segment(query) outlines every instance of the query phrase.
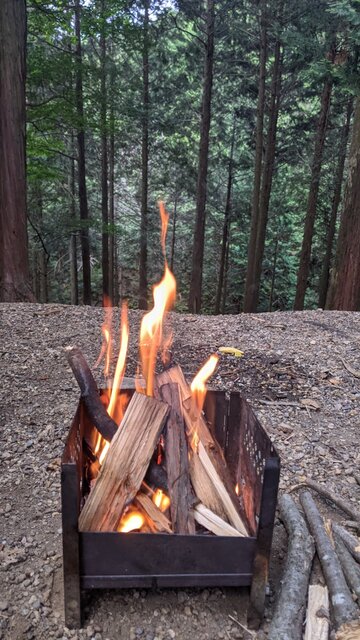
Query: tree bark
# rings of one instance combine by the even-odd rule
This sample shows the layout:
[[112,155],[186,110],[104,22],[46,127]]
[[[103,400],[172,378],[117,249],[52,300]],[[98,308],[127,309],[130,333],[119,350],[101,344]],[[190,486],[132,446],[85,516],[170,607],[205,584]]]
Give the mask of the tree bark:
[[334,179],[334,187],[331,210],[330,219],[326,237],[326,247],[319,287],[319,308],[325,308],[329,282],[329,278],[330,266],[332,258],[334,238],[335,234],[337,215],[341,197],[344,169],[351,118],[353,107],[353,97],[350,98],[347,105],[346,119],[343,127],[339,146],[337,167]]
[[112,92],[110,102],[110,131],[109,154],[109,220],[111,227],[109,235],[109,296],[115,306],[116,302],[117,292],[114,278],[115,274],[115,230],[114,226],[115,222],[115,210],[114,206],[115,188],[115,133],[114,100],[113,87],[115,80],[115,69],[113,62],[110,77],[110,84]]
[[140,240],[139,282],[139,309],[147,309],[147,263],[148,219],[148,174],[149,152],[148,145],[149,129],[149,107],[150,103],[149,86],[149,0],[144,0],[143,44],[142,60],[143,76],[143,92],[142,135],[142,174],[141,197],[141,217]]
[[229,259],[230,247],[230,237],[231,223],[230,219],[229,223],[227,243],[226,249],[225,262],[224,279],[223,288],[223,292],[221,308],[221,313],[224,314],[226,309],[227,292],[228,282]]
[[[332,88],[332,78],[328,77],[325,81],[323,88],[321,99],[321,107],[316,132],[314,154],[312,163],[310,188],[308,197],[303,238],[300,257],[294,306],[294,310],[303,310],[309,272],[313,234],[316,215],[319,186],[324,145],[327,127],[329,109],[330,105]],[[330,53],[330,59],[333,63],[336,53],[335,46],[333,42]]]
[[214,39],[215,12],[214,7],[214,0],[206,0],[206,13],[205,17],[206,25],[206,41],[202,103],[200,133],[200,141],[197,188],[196,216],[194,234],[191,279],[190,284],[188,308],[190,313],[199,313],[201,309],[202,279],[206,212],[207,184],[209,140],[211,117],[211,104],[213,77]]
[[[77,256],[77,233],[75,229],[76,222],[75,187],[75,160],[71,158],[70,163],[69,188],[69,212],[72,223],[72,229],[70,239],[70,246],[69,250],[70,258],[70,285],[71,305],[78,305],[79,301],[78,294],[78,279]],[[71,152],[73,154],[74,144],[71,145]],[[73,142],[73,135],[72,140]]]
[[218,285],[217,290],[215,306],[215,314],[219,314],[220,312],[222,294],[224,287],[224,280],[226,257],[228,246],[228,239],[230,223],[231,210],[232,202],[231,204],[233,176],[233,161],[235,137],[236,113],[234,110],[230,150],[230,155],[228,171],[228,178],[226,200],[224,216],[222,242],[220,262]]
[[255,263],[256,239],[257,237],[262,169],[263,139],[263,133],[265,102],[265,90],[267,47],[266,18],[266,0],[261,0],[260,5],[260,43],[259,66],[259,83],[257,107],[256,128],[256,136],[254,178],[251,212],[251,224],[248,251],[247,268],[244,295],[243,312],[250,312],[254,311]]
[[34,299],[31,291],[28,250],[26,206],[25,120],[25,90],[26,68],[25,64],[26,38],[26,11],[25,0],[1,0],[0,5],[0,301],[30,301]]
[[252,306],[252,310],[255,312],[258,304],[263,259],[265,246],[266,231],[268,219],[269,207],[273,176],[275,164],[276,139],[281,90],[282,63],[283,53],[279,36],[275,44],[274,62],[272,75],[269,120],[264,161],[262,184],[260,199],[254,265],[254,284]]
[[102,222],[102,288],[103,296],[109,297],[109,247],[108,218],[108,164],[107,141],[107,88],[106,65],[107,54],[106,31],[106,0],[101,0],[101,17],[100,40],[100,101],[101,99],[100,112],[101,146],[101,191],[102,195],[101,200]]
[[334,271],[334,283],[333,290],[329,304],[330,309],[357,311],[360,310],[360,183],[359,179],[360,167],[360,97],[356,99],[351,147],[349,159],[348,176],[344,199],[344,206],[340,225]]
[[75,89],[76,97],[76,106],[78,122],[77,127],[78,163],[78,181],[79,203],[80,216],[81,224],[80,233],[83,273],[83,303],[91,306],[91,273],[90,252],[89,231],[88,227],[89,223],[89,217],[87,196],[86,179],[85,137],[84,124],[83,89],[82,56],[81,33],[81,7],[80,0],[75,0],[74,10],[76,43],[76,85]]
[[274,293],[276,274],[277,259],[278,253],[278,236],[275,241],[273,260],[272,274],[271,281],[269,299],[269,304],[268,311],[271,312],[273,303]]

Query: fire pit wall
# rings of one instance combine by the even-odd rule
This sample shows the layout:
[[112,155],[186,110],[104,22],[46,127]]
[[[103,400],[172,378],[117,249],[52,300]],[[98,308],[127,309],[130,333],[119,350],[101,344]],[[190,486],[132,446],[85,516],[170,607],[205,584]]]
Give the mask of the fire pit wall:
[[[65,620],[68,627],[81,627],[81,600],[80,589],[117,588],[239,586],[251,586],[249,613],[249,623],[254,629],[260,624],[263,614],[280,470],[279,456],[247,401],[237,391],[228,395],[221,391],[208,391],[204,412],[210,426],[223,450],[234,481],[239,487],[242,508],[252,534],[247,538],[206,535],[173,535],[144,533],[78,532],[78,516],[89,488],[87,478],[98,431],[89,423],[84,405],[80,400],[64,449],[61,471],[62,489],[63,563],[64,576]],[[131,389],[121,392],[131,395]]]

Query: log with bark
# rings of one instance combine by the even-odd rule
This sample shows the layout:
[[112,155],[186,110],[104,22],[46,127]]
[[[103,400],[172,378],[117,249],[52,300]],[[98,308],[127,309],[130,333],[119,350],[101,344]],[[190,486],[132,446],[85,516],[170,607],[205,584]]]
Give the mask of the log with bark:
[[199,501],[220,517],[226,520],[240,532],[244,535],[248,535],[248,528],[241,514],[239,500],[235,490],[234,482],[227,467],[221,447],[212,435],[201,412],[196,407],[193,401],[191,391],[179,366],[175,365],[169,368],[156,377],[156,387],[161,390],[162,385],[169,383],[176,383],[179,387],[181,398],[183,415],[187,429],[188,441],[192,441],[196,432],[197,445],[192,447],[190,458],[190,471],[191,481]]
[[315,545],[304,520],[292,498],[285,494],[279,500],[280,519],[284,522],[289,538],[287,558],[279,597],[277,601],[273,618],[270,626],[268,640],[301,640],[306,603],[306,599],[311,568],[315,550]]
[[320,495],[326,499],[330,501],[338,507],[345,513],[346,513],[354,520],[360,523],[360,513],[351,505],[342,498],[329,489],[325,486],[316,482],[310,478],[306,478],[306,479],[297,485],[292,488],[292,491],[301,487],[306,486],[316,491]]
[[328,640],[329,634],[329,619],[330,615],[329,610],[329,601],[328,590],[326,586],[316,585],[310,585],[308,593],[308,605],[306,617],[306,624],[304,640]]
[[[326,532],[323,520],[309,491],[305,491],[300,494],[300,501],[304,509],[306,518],[311,532],[315,540],[318,555],[329,591],[335,623],[335,629],[340,635],[347,632],[349,623],[351,623],[353,633],[354,628],[360,635],[360,628],[359,611],[354,602],[347,584],[338,558],[333,547],[329,537]],[[338,638],[343,636],[337,635]]]
[[356,537],[348,532],[344,527],[336,523],[332,523],[332,527],[334,534],[340,537],[356,561],[360,564],[360,540]]
[[134,393],[120,426],[112,441],[94,488],[87,499],[79,517],[79,527],[81,531],[112,531],[116,530],[125,506],[131,502],[139,490],[166,419],[168,412],[168,406],[163,403],[142,394]]
[[340,537],[334,532],[333,536],[336,553],[339,559],[346,581],[350,589],[354,592],[358,599],[360,599],[360,567],[359,567],[344,543]]

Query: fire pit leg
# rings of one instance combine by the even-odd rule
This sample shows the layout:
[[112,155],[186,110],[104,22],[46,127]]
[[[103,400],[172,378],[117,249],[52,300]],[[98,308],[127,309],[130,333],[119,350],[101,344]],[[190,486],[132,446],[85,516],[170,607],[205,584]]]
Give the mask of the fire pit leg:
[[271,458],[267,460],[264,471],[263,485],[257,537],[257,546],[254,560],[252,581],[248,614],[248,625],[250,629],[258,629],[262,623],[265,606],[266,587],[268,582],[269,564],[274,523],[280,470],[279,460],[275,458]]
[[65,623],[68,628],[81,628],[81,623],[80,569],[79,566],[79,545],[78,524],[79,502],[79,485],[77,465],[73,463],[62,464],[61,482],[62,506],[63,558]]

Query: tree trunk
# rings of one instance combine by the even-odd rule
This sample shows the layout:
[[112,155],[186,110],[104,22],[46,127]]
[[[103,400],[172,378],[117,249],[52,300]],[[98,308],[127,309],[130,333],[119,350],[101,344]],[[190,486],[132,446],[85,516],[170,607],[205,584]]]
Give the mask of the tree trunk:
[[0,301],[29,301],[33,300],[30,284],[28,249],[26,207],[25,121],[25,80],[26,74],[25,61],[26,39],[26,8],[24,0],[1,0],[0,5]]
[[196,216],[193,246],[192,267],[189,296],[189,312],[198,313],[201,311],[202,276],[203,264],[206,210],[207,184],[209,139],[211,116],[211,101],[213,77],[214,39],[214,27],[215,21],[214,0],[206,0],[206,44],[203,87],[201,121],[197,191]]
[[177,212],[177,201],[178,197],[177,192],[175,192],[174,207],[173,221],[172,230],[171,246],[170,261],[170,270],[173,272],[174,263],[175,249],[176,232]]
[[[70,239],[69,253],[70,265],[70,287],[71,305],[78,305],[79,301],[78,296],[78,278],[77,255],[77,243],[76,220],[76,209],[75,200],[76,196],[75,191],[75,159],[70,159],[69,192],[69,212],[72,223],[72,229]],[[71,145],[71,154],[74,150],[74,144]]]
[[[39,302],[43,304],[48,302],[47,272],[47,255],[48,255],[45,251],[45,245],[43,245],[38,253],[38,261],[39,283]],[[41,183],[38,183],[36,190],[36,198],[37,218],[40,230],[41,237],[43,234],[43,205],[41,187]]]
[[[109,220],[111,227],[109,235],[109,296],[115,306],[115,289],[116,289],[114,280],[115,272],[115,215],[114,202],[115,180],[115,136],[114,99],[113,90],[112,91],[110,109],[110,134],[109,157]],[[113,62],[110,77],[110,86],[113,88],[115,77],[115,70]]]
[[102,222],[102,290],[103,296],[109,297],[109,244],[108,221],[108,165],[107,142],[107,94],[106,61],[107,54],[106,47],[106,4],[105,0],[101,0],[101,17],[100,40],[100,87],[101,91],[100,118],[101,140],[101,188],[102,196],[101,200]]
[[273,259],[273,263],[272,274],[270,290],[269,299],[269,306],[268,311],[271,312],[273,303],[274,291],[275,282],[276,274],[277,259],[278,251],[278,238],[277,236],[275,243]]
[[344,206],[340,224],[334,272],[334,284],[332,298],[329,305],[331,309],[360,311],[360,183],[359,179],[360,171],[360,97],[356,99],[351,147],[350,151],[348,176],[344,199]]
[[[325,82],[322,93],[321,100],[321,108],[316,133],[314,154],[312,163],[310,188],[308,198],[304,230],[297,281],[296,293],[294,305],[294,310],[303,310],[310,264],[312,240],[317,206],[317,202],[320,179],[322,159],[327,126],[328,116],[331,98],[332,84],[332,80],[329,76]],[[331,62],[334,62],[335,52],[335,43],[333,43],[330,54]]]
[[149,0],[144,0],[143,44],[142,64],[143,70],[143,98],[142,129],[142,174],[141,197],[141,218],[140,241],[139,280],[139,309],[147,309],[147,244],[148,222],[147,218],[148,214],[148,164],[149,158],[148,145],[149,107],[150,100],[149,91]]
[[217,290],[215,306],[215,314],[219,314],[220,312],[222,294],[224,286],[224,279],[226,256],[228,248],[228,239],[230,223],[232,187],[233,177],[233,157],[234,153],[235,131],[236,114],[234,111],[233,120],[233,124],[230,149],[230,155],[228,171],[228,179],[226,200],[224,216],[223,231],[222,244],[220,262],[218,285]]
[[227,289],[228,283],[228,273],[229,263],[230,241],[231,219],[229,222],[228,233],[225,260],[224,278],[223,283],[223,292],[221,308],[221,313],[224,314],[226,310]]
[[259,66],[259,82],[256,125],[256,141],[253,192],[252,199],[250,236],[248,246],[248,256],[243,308],[243,312],[250,312],[254,311],[255,271],[255,259],[256,243],[258,224],[261,183],[263,144],[263,132],[265,101],[265,90],[267,47],[266,18],[266,0],[261,0],[260,5],[260,43]]
[[324,308],[326,304],[326,300],[329,282],[329,274],[333,248],[333,243],[335,234],[337,215],[341,197],[342,186],[348,139],[349,135],[350,124],[353,107],[353,96],[348,101],[345,124],[344,124],[339,145],[338,158],[338,162],[334,180],[334,187],[330,219],[326,239],[326,247],[319,287],[319,308]]
[[266,144],[263,173],[258,219],[256,245],[255,249],[254,270],[253,311],[257,308],[259,296],[262,266],[265,246],[266,231],[267,225],[271,191],[275,162],[276,140],[281,88],[282,62],[283,54],[280,40],[278,37],[275,44],[274,61],[271,85],[271,93],[269,113],[269,121]]
[[91,306],[91,273],[90,252],[89,231],[88,227],[89,223],[89,218],[86,183],[85,137],[84,126],[83,91],[82,62],[81,27],[81,9],[80,0],[75,0],[74,12],[75,20],[76,48],[76,106],[78,122],[77,127],[78,163],[78,180],[79,202],[80,217],[81,223],[80,233],[83,273],[83,303]]

